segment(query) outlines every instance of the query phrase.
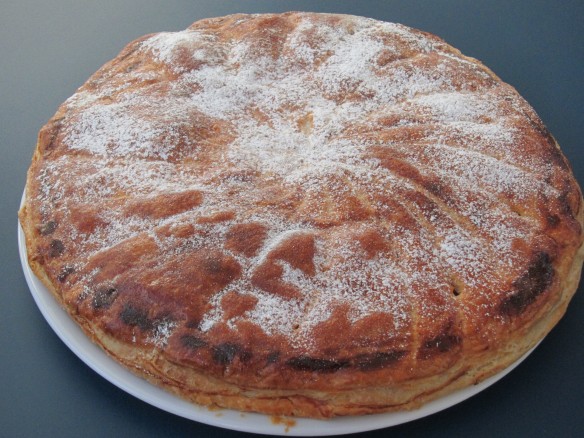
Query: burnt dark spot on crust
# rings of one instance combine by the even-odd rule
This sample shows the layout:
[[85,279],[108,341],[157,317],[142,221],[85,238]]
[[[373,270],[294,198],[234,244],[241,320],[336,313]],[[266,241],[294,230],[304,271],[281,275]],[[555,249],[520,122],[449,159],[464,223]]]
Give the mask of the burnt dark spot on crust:
[[370,354],[364,354],[356,356],[354,360],[354,365],[362,371],[370,371],[390,366],[396,363],[406,355],[407,351],[399,350],[394,350],[386,352],[378,352]]
[[153,326],[152,320],[148,318],[147,312],[141,309],[136,308],[130,304],[126,304],[120,314],[120,319],[127,325],[132,326],[136,326],[145,331],[150,330]]
[[66,280],[69,275],[75,272],[75,268],[74,268],[70,266],[65,266],[58,275],[57,278],[58,281],[62,283]]
[[63,254],[63,253],[65,249],[64,245],[62,241],[57,239],[55,239],[50,243],[49,250],[49,256],[52,257],[57,257]]
[[92,305],[95,310],[99,309],[106,308],[110,307],[117,297],[118,293],[117,289],[113,287],[103,286],[98,288],[93,296]]
[[556,227],[560,222],[560,218],[556,215],[555,214],[553,215],[548,215],[546,218],[547,224],[552,228]]
[[49,221],[39,226],[38,230],[41,235],[46,236],[51,234],[57,229],[58,223],[55,221]]
[[279,360],[280,356],[280,352],[276,351],[277,352],[273,352],[269,353],[266,359],[267,361],[267,363],[277,363]]
[[292,368],[299,371],[307,371],[327,373],[339,370],[348,366],[349,362],[345,360],[325,359],[306,356],[300,356],[289,359],[286,364]]
[[572,217],[576,216],[573,210],[572,205],[569,199],[569,194],[567,191],[563,191],[558,198],[559,205],[561,212]]
[[230,364],[241,351],[241,346],[233,343],[225,343],[215,346],[212,350],[212,355],[215,362],[222,365],[226,365]]
[[537,253],[537,255],[525,274],[520,277],[513,282],[513,288],[515,292],[503,301],[500,306],[500,313],[507,316],[516,316],[525,311],[527,307],[535,301],[548,287],[552,283],[555,272],[552,263],[551,257],[545,252]]
[[187,328],[194,329],[198,329],[200,322],[200,320],[196,319],[191,319],[193,320],[189,320],[185,325]]
[[240,360],[244,363],[249,362],[253,356],[251,352],[246,350],[242,351],[241,352],[239,355]]
[[420,357],[423,359],[428,359],[436,354],[449,352],[456,347],[461,343],[461,338],[454,334],[448,332],[440,334],[438,336],[425,340],[420,350]]
[[199,337],[192,335],[185,335],[180,338],[180,340],[181,344],[186,347],[190,349],[195,350],[206,346],[207,342]]
[[426,190],[435,196],[440,198],[444,198],[449,192],[448,188],[443,184],[438,181],[425,181],[422,183]]

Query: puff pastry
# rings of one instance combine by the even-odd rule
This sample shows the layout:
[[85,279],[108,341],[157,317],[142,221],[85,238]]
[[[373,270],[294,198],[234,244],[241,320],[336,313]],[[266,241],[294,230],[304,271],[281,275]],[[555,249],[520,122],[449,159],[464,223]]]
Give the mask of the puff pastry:
[[93,341],[135,373],[195,403],[273,414],[322,418],[409,409],[500,372],[542,339],[563,315],[579,281],[582,264],[582,195],[564,155],[536,113],[516,91],[478,61],[465,56],[435,36],[400,25],[347,15],[290,13],[267,15],[235,15],[198,21],[184,31],[153,34],[136,40],[92,76],[42,128],[28,175],[25,204],[20,213],[31,268]]

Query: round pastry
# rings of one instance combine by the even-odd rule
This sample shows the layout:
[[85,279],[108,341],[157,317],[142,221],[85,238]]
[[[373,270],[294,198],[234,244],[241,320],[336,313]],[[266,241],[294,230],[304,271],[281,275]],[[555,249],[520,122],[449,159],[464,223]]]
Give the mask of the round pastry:
[[20,213],[31,268],[93,341],[134,372],[196,403],[272,414],[317,417],[364,414],[412,408],[501,371],[539,342],[563,315],[578,283],[583,260],[582,195],[563,154],[532,108],[489,69],[430,34],[399,25],[346,15],[288,13],[279,15],[236,15],[199,21],[183,32],[152,34],[136,40],[90,78],[42,128],[27,181],[25,204]]

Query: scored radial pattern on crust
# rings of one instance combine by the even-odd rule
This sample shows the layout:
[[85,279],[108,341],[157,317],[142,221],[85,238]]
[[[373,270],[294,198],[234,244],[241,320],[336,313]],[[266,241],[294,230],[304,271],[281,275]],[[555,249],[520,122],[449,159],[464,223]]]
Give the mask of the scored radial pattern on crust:
[[[340,387],[374,383],[377,373],[391,368],[395,381],[407,379],[415,363],[417,376],[451,367],[462,351],[494,348],[510,327],[520,327],[546,307],[546,297],[581,243],[580,192],[559,149],[533,110],[515,91],[474,59],[465,57],[436,37],[401,25],[339,15],[288,14],[263,16],[235,16],[198,22],[185,31],[150,35],[133,42],[68,99],[41,132],[38,152],[28,180],[27,220],[38,228],[34,256],[60,289],[66,306],[121,340],[148,342],[172,359],[236,381],[244,377],[255,386],[268,385],[276,363],[280,373],[314,373],[314,379],[288,377],[283,385],[317,387],[334,372]],[[350,382],[339,372],[345,369],[373,376]]]

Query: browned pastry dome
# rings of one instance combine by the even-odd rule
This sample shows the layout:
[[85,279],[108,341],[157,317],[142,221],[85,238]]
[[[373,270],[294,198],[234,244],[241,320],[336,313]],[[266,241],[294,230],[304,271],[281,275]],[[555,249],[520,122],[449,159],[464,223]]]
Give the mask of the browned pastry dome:
[[89,336],[117,360],[153,382],[198,403],[277,414],[324,417],[412,408],[457,388],[473,384],[503,369],[532,347],[558,322],[577,286],[582,264],[582,196],[565,157],[532,108],[486,67],[432,35],[395,24],[344,15],[289,13],[280,15],[236,15],[197,22],[183,32],[151,34],[133,42],[89,79],[42,128],[27,183],[25,206],[20,213],[31,267]]

